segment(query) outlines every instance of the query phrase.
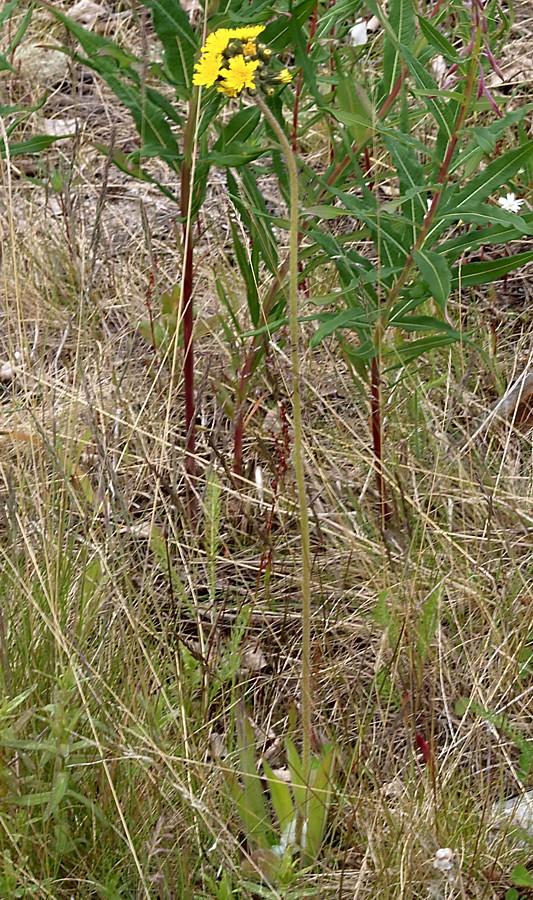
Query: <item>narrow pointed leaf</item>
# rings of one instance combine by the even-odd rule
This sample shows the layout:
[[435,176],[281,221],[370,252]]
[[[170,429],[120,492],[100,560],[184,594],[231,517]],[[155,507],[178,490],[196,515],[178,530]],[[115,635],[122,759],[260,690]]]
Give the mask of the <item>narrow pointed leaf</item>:
[[451,198],[448,209],[443,209],[442,212],[449,211],[457,214],[460,219],[462,208],[471,208],[473,204],[481,202],[494,192],[500,192],[502,188],[533,156],[533,139],[516,148],[509,151],[487,165],[485,169],[476,176],[472,178],[468,184]]
[[272,802],[276,815],[278,828],[281,835],[288,823],[293,821],[295,814],[290,788],[286,783],[276,776],[268,764],[264,760],[263,767],[267,776],[267,780]]
[[414,252],[414,260],[426,284],[439,307],[443,309],[449,297],[451,289],[451,273],[447,262],[443,255],[436,252],[419,250]]
[[192,77],[196,54],[199,48],[199,41],[191,25],[187,14],[178,0],[140,0],[143,4],[151,9],[155,29],[164,49],[164,60],[166,69],[183,98],[187,98],[192,86]]
[[452,288],[480,285],[500,279],[512,271],[525,265],[533,260],[533,251],[526,251],[521,253],[502,257],[496,260],[489,260],[466,264],[455,270],[452,284]]

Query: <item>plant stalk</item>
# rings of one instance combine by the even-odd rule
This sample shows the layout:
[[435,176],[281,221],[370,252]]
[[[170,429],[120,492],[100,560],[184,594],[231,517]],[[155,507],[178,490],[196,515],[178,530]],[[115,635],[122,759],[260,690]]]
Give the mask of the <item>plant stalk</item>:
[[[297,486],[297,494],[301,536],[302,564],[302,653],[301,686],[302,751],[302,775],[308,784],[310,773],[312,730],[311,671],[311,567],[309,524],[306,493],[301,402],[301,384],[299,364],[298,280],[299,222],[298,195],[298,174],[295,156],[281,126],[262,98],[258,96],[257,102],[274,133],[278,139],[286,161],[290,190],[289,272],[289,308],[293,394],[292,398],[294,437],[294,464]],[[308,796],[299,826],[307,821]]]
[[[442,190],[448,178],[449,170],[474,90],[474,82],[477,65],[477,54],[475,52],[468,71],[465,89],[455,123],[437,178],[438,189],[435,193],[417,238],[408,255],[401,273],[391,290],[380,312],[374,331],[373,340],[374,348],[379,352],[386,333],[388,316],[399,296],[409,277],[414,264],[415,252],[422,248],[433,223]],[[371,370],[371,393],[370,400],[372,437],[375,462],[377,487],[380,500],[380,517],[382,532],[391,517],[391,511],[387,500],[383,466],[383,433],[381,415],[380,361],[379,355],[372,359]],[[479,34],[475,47],[479,52]]]
[[193,202],[192,189],[194,174],[195,138],[198,115],[199,93],[196,88],[190,100],[188,117],[184,137],[184,156],[180,173],[180,215],[183,222],[183,276],[180,300],[180,309],[175,312],[181,315],[183,327],[184,351],[183,371],[185,399],[185,463],[187,510],[189,520],[194,520],[196,513],[196,499],[194,484],[196,472],[195,449],[195,426],[196,410],[194,376],[194,324],[193,301],[193,244],[191,215]]

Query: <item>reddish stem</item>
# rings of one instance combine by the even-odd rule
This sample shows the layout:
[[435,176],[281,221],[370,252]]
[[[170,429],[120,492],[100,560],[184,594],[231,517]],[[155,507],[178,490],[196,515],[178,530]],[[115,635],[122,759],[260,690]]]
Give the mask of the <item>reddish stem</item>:
[[[192,229],[189,222],[185,221],[183,227],[184,255],[182,297],[182,312],[184,347],[184,359],[183,366],[185,401],[185,428],[186,432],[185,461],[187,504],[189,519],[194,519],[196,512],[196,501],[193,485],[196,473],[195,456],[195,418],[196,414],[194,380],[194,343],[193,288],[193,248]],[[186,221],[189,209],[191,171],[188,163],[184,161],[181,168],[181,193],[180,202],[182,218]]]
[[387,498],[383,467],[382,429],[381,412],[381,382],[378,357],[373,357],[371,364],[371,394],[370,398],[371,412],[371,427],[375,465],[376,481],[380,504],[380,519],[382,532],[387,524],[392,519],[392,513]]

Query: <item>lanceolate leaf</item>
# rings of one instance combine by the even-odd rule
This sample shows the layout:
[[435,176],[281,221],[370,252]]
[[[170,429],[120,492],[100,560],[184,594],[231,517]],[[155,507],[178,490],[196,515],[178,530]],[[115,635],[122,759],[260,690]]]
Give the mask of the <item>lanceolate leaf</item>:
[[325,748],[324,754],[317,767],[313,769],[311,777],[311,789],[308,804],[308,817],[305,847],[310,865],[316,861],[324,838],[331,801],[331,796],[333,788],[332,779],[335,762],[334,747]]
[[453,331],[449,334],[437,334],[391,347],[385,354],[389,357],[397,357],[403,366],[427,352],[433,351],[457,342],[460,340],[466,341],[465,336]]
[[412,75],[417,86],[432,93],[422,95],[426,106],[434,117],[439,127],[440,140],[446,141],[450,139],[453,129],[453,121],[454,115],[453,110],[446,102],[442,102],[438,99],[439,87],[431,75],[423,65],[406,46],[402,45],[401,49],[403,58],[411,75]]
[[303,0],[299,4],[293,7],[289,16],[284,15],[277,18],[267,26],[261,36],[261,40],[273,50],[278,52],[286,50],[290,42],[290,36],[292,28],[290,20],[294,20],[298,25],[302,26],[312,14],[316,4],[316,0]]
[[265,201],[258,187],[252,171],[244,168],[240,172],[241,186],[239,186],[234,175],[228,170],[227,177],[228,188],[232,200],[239,212],[254,244],[258,242],[261,248],[262,260],[272,274],[277,275],[278,267],[278,257],[277,242],[271,227],[266,211]]
[[88,57],[79,57],[81,62],[98,73],[107,83],[124,106],[130,111],[143,144],[159,147],[159,155],[168,162],[176,161],[179,157],[176,139],[168,122],[165,100],[163,104],[158,103],[159,96],[157,92],[149,93],[143,89],[136,67],[141,63],[133,56],[123,51],[118,45],[86,29],[55,9],[54,14],[66,27],[78,41]]
[[[462,221],[486,226],[495,225],[501,225],[508,229],[511,228],[516,231],[518,235],[533,235],[533,221],[527,222],[525,218],[517,214],[504,209],[495,204],[480,204],[470,207],[461,209],[460,216]],[[456,221],[460,214],[453,212],[443,213],[441,216],[437,211],[437,219],[447,222],[449,224]]]
[[187,97],[192,85],[192,75],[196,54],[199,48],[199,41],[191,26],[188,16],[178,0],[140,0],[144,5],[149,7],[152,11],[154,27],[164,48],[164,57],[165,65],[174,85],[178,87],[182,96]]
[[420,192],[426,181],[423,168],[418,159],[414,150],[401,142],[401,135],[383,136],[384,143],[390,154],[398,174],[401,194],[404,195],[411,191],[411,198],[404,201],[401,206],[402,210],[413,224],[411,233],[413,244],[416,239],[416,229],[414,223],[421,224],[427,211],[425,199],[425,192]]
[[290,789],[286,783],[276,776],[266,761],[263,761],[263,765],[267,778],[268,785],[274,809],[277,819],[277,824],[280,834],[281,834],[289,823],[293,821],[295,813]]
[[259,323],[260,313],[260,303],[258,289],[258,283],[257,272],[253,269],[251,254],[248,254],[238,234],[235,224],[230,220],[233,248],[240,272],[246,287],[247,298],[248,306],[253,326],[257,327]]
[[[440,245],[440,251],[452,262],[458,258],[462,253],[474,251],[486,245],[506,244],[521,237],[523,231],[510,225],[496,224],[486,228],[471,230],[467,233],[451,239]],[[528,213],[521,218],[526,225],[528,229],[533,228],[533,213]]]
[[451,273],[447,261],[440,253],[429,251],[418,250],[414,252],[414,260],[425,282],[436,302],[443,309],[450,295],[451,285]]
[[213,149],[219,152],[231,150],[231,146],[234,141],[242,142],[247,140],[257,127],[261,114],[260,109],[253,107],[245,107],[233,116],[222,129]]
[[415,18],[412,0],[389,0],[389,22],[394,36],[387,32],[385,39],[383,58],[383,70],[384,74],[380,92],[381,96],[385,98],[389,95],[400,73],[402,63],[400,45],[411,48],[415,38]]
[[41,135],[37,135],[25,141],[9,143],[7,152],[4,142],[0,140],[0,155],[4,158],[8,155],[11,157],[27,154],[37,154],[48,148],[57,141],[71,136],[72,135],[57,136]]
[[448,40],[423,16],[418,16],[418,20],[421,30],[429,45],[446,59],[453,62],[458,56],[458,52]]
[[361,335],[369,332],[372,320],[366,310],[352,308],[343,310],[339,313],[328,313],[316,317],[323,322],[311,337],[310,346],[315,347],[323,340],[338,330],[345,329],[352,329]]
[[0,28],[3,23],[19,5],[19,0],[10,0],[10,2],[6,3],[3,8],[0,12]]
[[453,288],[479,285],[500,279],[512,271],[532,261],[533,257],[533,251],[527,251],[509,256],[503,256],[499,259],[469,263],[455,269],[452,284]]
[[485,169],[476,176],[472,178],[466,186],[450,198],[447,208],[441,211],[457,213],[459,218],[462,208],[467,209],[482,201],[495,191],[500,192],[504,186],[533,155],[533,139],[521,146],[509,151],[487,165]]
[[461,339],[461,334],[446,322],[431,316],[419,315],[421,316],[406,316],[402,317],[398,316],[393,320],[389,320],[389,324],[408,332],[436,332],[451,335],[457,340]]

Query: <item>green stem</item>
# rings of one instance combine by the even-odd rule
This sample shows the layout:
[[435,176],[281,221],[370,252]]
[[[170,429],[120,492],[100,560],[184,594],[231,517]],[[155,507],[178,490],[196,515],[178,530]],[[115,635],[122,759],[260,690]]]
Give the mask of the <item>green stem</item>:
[[[261,97],[257,96],[256,101],[277,138],[285,157],[289,178],[290,196],[289,289],[289,307],[293,393],[292,399],[294,432],[294,465],[296,477],[300,523],[302,558],[302,658],[301,681],[302,755],[303,777],[308,781],[310,770],[312,729],[311,681],[311,593],[310,580],[311,566],[309,525],[304,466],[301,402],[301,383],[299,367],[298,278],[299,223],[298,194],[298,174],[295,157],[284,131],[271,111]],[[303,812],[303,821],[307,820],[307,807]]]

